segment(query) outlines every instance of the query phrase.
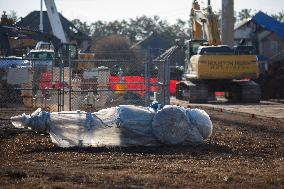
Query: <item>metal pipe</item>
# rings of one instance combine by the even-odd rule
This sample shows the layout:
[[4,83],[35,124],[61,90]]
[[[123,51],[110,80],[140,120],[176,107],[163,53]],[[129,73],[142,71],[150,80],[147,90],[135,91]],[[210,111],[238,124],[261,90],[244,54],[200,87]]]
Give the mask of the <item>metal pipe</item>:
[[40,0],[40,22],[39,29],[42,33],[43,31],[43,11],[42,8],[43,10],[42,5],[42,0]]
[[209,40],[207,39],[206,39],[205,26],[205,24],[206,20],[203,20],[202,23],[202,39],[204,40]]
[[150,95],[149,93],[150,89],[150,73],[149,75],[150,69],[149,65],[150,63],[150,57],[151,53],[150,49],[146,51],[145,54],[145,78],[144,80],[146,88],[146,92],[145,90],[146,93],[145,106],[148,106],[149,104],[150,98],[149,94]]
[[170,105],[170,62],[169,58],[167,58],[166,71],[166,94],[165,105]]

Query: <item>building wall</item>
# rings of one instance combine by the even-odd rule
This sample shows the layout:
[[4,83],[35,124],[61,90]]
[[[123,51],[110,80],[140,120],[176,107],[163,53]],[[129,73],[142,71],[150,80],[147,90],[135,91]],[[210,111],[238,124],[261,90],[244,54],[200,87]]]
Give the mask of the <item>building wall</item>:
[[281,51],[284,50],[284,39],[283,39],[276,34],[271,32],[271,31],[258,28],[256,33],[254,34],[255,29],[257,26],[252,22],[247,22],[247,23],[238,28],[234,30],[235,44],[236,44],[242,39],[246,39],[246,45],[254,45],[253,36],[256,34],[257,38],[257,43],[256,47],[258,50],[259,54],[264,55],[268,57],[271,57],[277,54]]
[[235,29],[234,35],[235,39],[244,39],[242,38],[249,39],[250,37],[250,33],[251,35],[252,29],[249,27],[242,27],[240,28],[236,30]]
[[236,45],[241,41],[239,40],[245,39],[246,41],[246,45],[252,45],[252,41],[251,36],[253,32],[253,28],[256,27],[252,25],[255,24],[251,22],[247,22],[236,29],[234,31],[234,44]]
[[256,29],[256,25],[255,23],[251,21],[247,21],[247,22],[241,25],[241,26],[234,30],[234,38],[237,39],[250,39],[252,34]]
[[265,38],[261,41],[262,45],[262,54],[268,57],[271,57],[275,55],[284,50],[284,39],[282,39],[276,34],[274,33]]

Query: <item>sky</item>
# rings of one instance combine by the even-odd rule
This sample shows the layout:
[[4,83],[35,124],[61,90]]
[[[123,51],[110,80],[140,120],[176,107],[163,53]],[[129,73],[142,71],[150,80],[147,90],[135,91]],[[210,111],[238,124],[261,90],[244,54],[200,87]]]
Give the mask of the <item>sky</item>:
[[[171,23],[175,23],[176,19],[180,18],[184,20],[188,20],[191,7],[192,0],[55,0],[58,12],[62,13],[67,19],[72,20],[76,18],[80,19],[81,21],[91,23],[99,20],[106,21],[120,20],[125,19],[134,18],[138,16],[145,15],[150,16],[157,15]],[[269,13],[277,13],[284,10],[284,0],[235,0],[235,10],[238,11],[245,8],[260,10]],[[4,10],[9,13],[12,10],[16,11],[18,17],[25,17],[30,12],[34,10],[40,10],[40,0],[0,0],[0,9],[1,15]],[[221,0],[210,0],[214,11],[217,11],[221,9]],[[206,4],[208,0],[200,0]],[[45,11],[45,4],[44,6],[43,5]]]

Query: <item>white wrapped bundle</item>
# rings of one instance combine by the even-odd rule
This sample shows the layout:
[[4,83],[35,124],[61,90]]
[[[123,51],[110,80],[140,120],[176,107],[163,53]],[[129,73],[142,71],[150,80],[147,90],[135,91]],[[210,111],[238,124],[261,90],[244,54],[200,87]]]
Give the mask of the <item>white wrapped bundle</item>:
[[186,112],[187,116],[189,119],[192,126],[192,127],[197,129],[202,138],[202,140],[204,140],[208,138],[212,135],[213,126],[209,116],[204,110],[198,109],[187,109]]
[[166,106],[157,112],[153,111],[151,108],[131,106],[120,106],[106,109],[91,113],[80,111],[57,112],[51,113],[42,111],[39,109],[30,115],[23,115],[12,117],[12,122],[14,126],[22,128],[30,128],[40,133],[49,133],[53,142],[60,147],[83,146],[150,146],[164,144],[175,145],[179,144],[198,143],[202,142],[211,135],[213,126],[211,121],[208,115],[205,111],[196,109],[186,109],[182,107],[174,106]]
[[185,110],[184,108],[176,106],[165,106],[163,109],[158,111],[154,117],[152,124],[153,134],[157,137],[159,141],[165,144],[176,145],[176,144],[180,144],[184,142],[188,135],[189,129],[189,125],[190,123],[186,115]]
[[146,146],[159,145],[159,143],[155,137],[154,136],[152,131],[151,124],[153,118],[155,114],[155,111],[151,111],[149,108],[145,107],[129,105],[121,105],[117,107],[118,116],[117,121],[117,125],[120,129],[121,133],[120,137],[121,137],[120,145],[123,146],[135,145],[138,146]]
[[155,114],[155,112],[150,110],[149,108],[136,106],[130,105],[121,105],[117,107],[118,115],[120,116],[118,117],[117,124],[121,127],[132,130],[138,133],[143,133],[143,135],[150,135],[152,134],[151,127],[151,123],[153,118]]
[[47,133],[49,128],[50,122],[50,113],[41,111],[40,107],[39,109],[38,109],[30,115],[23,114],[18,116],[11,117],[12,123],[16,128],[28,128],[36,131],[39,133]]
[[208,114],[204,110],[196,109],[186,109],[182,107],[174,106],[165,106],[162,110],[158,111],[153,120],[152,124],[153,132],[160,142],[171,145],[193,143],[202,143],[206,139],[211,136],[213,127],[212,123]]

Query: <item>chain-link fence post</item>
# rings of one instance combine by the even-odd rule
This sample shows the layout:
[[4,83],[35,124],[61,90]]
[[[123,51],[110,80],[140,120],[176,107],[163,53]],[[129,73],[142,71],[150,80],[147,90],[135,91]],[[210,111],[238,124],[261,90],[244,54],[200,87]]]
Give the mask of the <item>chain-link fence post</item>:
[[145,102],[145,106],[148,106],[149,104],[150,98],[149,94],[150,96],[150,72],[151,54],[150,55],[151,51],[149,50],[147,50],[145,56],[145,87],[146,85],[145,90],[146,95]]
[[61,97],[61,110],[59,111],[64,111],[64,60],[61,60],[60,71],[60,76],[61,74],[60,81]]
[[61,89],[59,89],[61,88],[57,89],[58,100],[57,104],[58,102],[58,112],[62,111],[61,110]]
[[71,104],[71,97],[72,99],[71,92],[72,88],[71,83],[72,75],[71,60],[71,50],[72,49],[68,48],[68,59],[69,73],[69,82],[68,86],[69,84],[68,90],[69,88],[69,111],[73,110],[72,109]]
[[166,62],[165,69],[166,69],[165,74],[165,103],[164,101],[165,105],[169,105],[170,103],[170,63],[169,58],[167,58],[165,64]]
[[170,104],[170,62],[168,58],[161,60],[157,60],[156,63],[158,67],[158,100],[162,105],[166,105]]

